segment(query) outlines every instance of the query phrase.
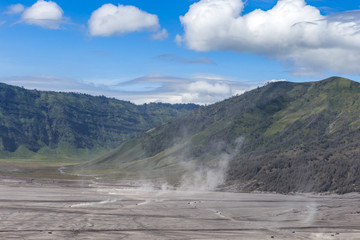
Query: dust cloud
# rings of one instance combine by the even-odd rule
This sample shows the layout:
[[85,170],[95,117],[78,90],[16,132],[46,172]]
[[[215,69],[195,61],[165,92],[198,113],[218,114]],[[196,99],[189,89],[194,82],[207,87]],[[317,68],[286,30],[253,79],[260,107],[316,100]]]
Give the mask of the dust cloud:
[[[182,162],[182,166],[188,171],[183,176],[179,189],[183,191],[187,190],[192,191],[211,191],[216,190],[217,187],[225,183],[227,173],[230,161],[239,153],[244,142],[244,138],[239,136],[234,142],[233,147],[230,153],[218,152],[220,153],[215,154],[219,156],[217,162],[213,163],[211,167],[209,166],[197,166],[194,161],[186,161]],[[220,141],[219,146],[225,145],[225,143]],[[220,146],[216,149],[221,149]]]

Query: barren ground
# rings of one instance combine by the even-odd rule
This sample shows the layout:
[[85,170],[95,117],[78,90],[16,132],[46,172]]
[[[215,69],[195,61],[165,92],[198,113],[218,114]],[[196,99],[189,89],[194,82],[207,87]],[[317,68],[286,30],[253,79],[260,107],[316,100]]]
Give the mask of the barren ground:
[[115,183],[99,183],[87,181],[12,179],[2,178],[0,182],[0,239],[163,239],[324,239],[360,239],[360,194],[334,195],[302,194],[290,195],[255,193],[203,192],[175,191],[154,189],[145,187],[139,187],[136,182],[126,181]]

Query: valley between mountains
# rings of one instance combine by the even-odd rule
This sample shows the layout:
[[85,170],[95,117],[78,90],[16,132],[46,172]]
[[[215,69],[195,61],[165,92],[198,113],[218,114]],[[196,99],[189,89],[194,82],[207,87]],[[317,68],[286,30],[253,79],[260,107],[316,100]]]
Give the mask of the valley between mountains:
[[[267,191],[283,193],[296,192],[328,192],[343,193],[360,191],[360,84],[351,80],[339,77],[332,77],[321,81],[304,83],[274,82],[209,106],[157,104],[136,105],[118,100],[72,93],[44,92],[13,87],[2,84],[0,90],[1,105],[0,110],[1,125],[0,148],[1,165],[0,170],[2,175],[39,177],[43,172],[45,177],[75,178],[80,177],[95,177],[109,179],[149,179],[153,181],[163,181],[178,187],[188,187],[192,185],[202,188],[214,189],[220,186],[223,190],[240,191]],[[63,167],[63,175],[57,172],[58,167]]]

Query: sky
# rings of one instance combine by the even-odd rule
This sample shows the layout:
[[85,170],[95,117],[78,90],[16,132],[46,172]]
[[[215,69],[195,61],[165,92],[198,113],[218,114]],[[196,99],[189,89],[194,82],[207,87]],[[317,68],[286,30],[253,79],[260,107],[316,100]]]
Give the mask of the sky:
[[0,5],[0,82],[32,89],[85,93],[93,95],[103,95],[139,104],[153,102],[210,104],[244,92],[272,81],[282,81],[303,82],[320,80],[332,76],[343,76],[356,81],[360,81],[360,1],[340,0],[197,0],[154,0],[150,1],[130,0],[78,0],[74,1],[66,0],[1,0]]

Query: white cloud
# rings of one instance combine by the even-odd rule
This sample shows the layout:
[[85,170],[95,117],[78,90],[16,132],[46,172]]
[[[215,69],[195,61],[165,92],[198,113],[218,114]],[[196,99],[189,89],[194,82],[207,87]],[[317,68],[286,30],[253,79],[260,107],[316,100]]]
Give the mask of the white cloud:
[[285,82],[287,80],[285,79],[273,79],[267,82],[270,83],[281,82]]
[[204,81],[198,81],[190,83],[188,87],[189,92],[203,93],[210,94],[222,94],[227,95],[231,94],[231,89],[228,83],[213,83],[209,82],[202,80]]
[[[183,103],[209,104],[226,99],[234,95],[242,93],[247,90],[254,88],[252,87],[235,81],[227,80],[219,76],[215,79],[210,77],[210,75],[204,75],[205,77],[196,76],[192,78],[180,78],[158,75],[150,75],[139,78],[117,85],[118,89],[128,88],[135,85],[137,89],[142,85],[146,86],[147,88],[152,90],[141,92],[131,92],[132,100],[137,103],[152,102]],[[154,88],[150,88],[149,86],[154,86]],[[112,88],[117,88],[113,86]]]
[[19,14],[23,12],[25,8],[24,5],[20,4],[13,4],[15,5],[11,5],[7,8],[9,9],[4,13],[11,15]]
[[163,30],[156,32],[158,33],[154,33],[151,37],[152,39],[157,40],[163,40],[167,38],[168,38],[168,33],[166,29],[161,29]]
[[240,0],[203,0],[193,4],[185,15],[179,18],[184,28],[184,35],[177,38],[183,40],[189,48],[198,51],[229,50],[267,56],[282,61],[286,66],[295,67],[294,74],[297,68],[302,69],[301,72],[307,71],[320,73],[329,70],[335,73],[360,74],[360,69],[357,64],[360,60],[360,11],[353,11],[323,16],[317,8],[306,4],[305,0],[279,0],[273,8],[267,11],[257,9],[245,15],[241,15],[245,4]]
[[177,45],[180,46],[182,45],[183,40],[181,36],[181,35],[178,34],[176,35],[174,40]]
[[59,5],[54,2],[50,1],[38,0],[37,2],[30,7],[25,9],[25,10],[22,15],[22,21],[28,24],[35,25],[46,28],[54,29],[58,29],[60,25],[60,24],[64,22],[63,13],[63,11]]
[[232,91],[231,87],[228,83],[224,83],[210,82],[204,80],[202,81],[196,81],[189,84],[186,92],[182,93],[182,102],[194,102],[204,104],[222,100],[231,96],[232,96]]
[[[116,6],[112,4],[105,4],[93,12],[88,22],[90,34],[93,36],[103,36],[105,37],[115,35],[119,35],[139,31],[157,31],[160,27],[159,21],[157,15],[147,13],[141,10],[134,6],[125,6],[120,4]],[[164,35],[164,31],[162,34]]]

